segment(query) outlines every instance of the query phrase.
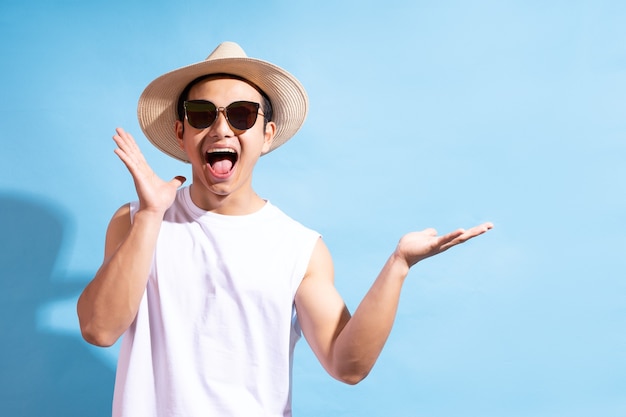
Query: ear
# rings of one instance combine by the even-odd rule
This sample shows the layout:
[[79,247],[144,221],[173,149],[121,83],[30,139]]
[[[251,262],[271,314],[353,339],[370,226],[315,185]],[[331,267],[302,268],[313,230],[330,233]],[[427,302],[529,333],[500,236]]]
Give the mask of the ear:
[[264,136],[264,142],[262,150],[262,154],[266,154],[270,150],[276,133],[277,127],[275,123],[276,122],[271,121],[266,124]]
[[184,126],[182,121],[176,119],[174,128],[175,130],[175,134],[180,148],[183,149],[183,140]]

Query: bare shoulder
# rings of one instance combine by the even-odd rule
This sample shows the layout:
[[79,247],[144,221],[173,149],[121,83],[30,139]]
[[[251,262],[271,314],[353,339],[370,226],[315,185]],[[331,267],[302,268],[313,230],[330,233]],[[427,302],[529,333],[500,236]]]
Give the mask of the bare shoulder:
[[335,311],[338,307],[343,309],[343,301],[337,292],[334,285],[334,269],[331,254],[323,240],[320,237],[314,249],[305,275],[297,291],[295,301],[298,314],[307,315],[312,315],[325,314],[324,310],[330,306],[335,306],[330,309]]
[[122,206],[115,212],[110,221],[107,229],[105,247],[105,259],[107,259],[119,246],[127,235],[131,225],[130,204],[126,204]]
[[331,253],[322,238],[319,238],[312,253],[303,282],[304,283],[312,281],[324,281],[332,284],[334,281],[334,268]]

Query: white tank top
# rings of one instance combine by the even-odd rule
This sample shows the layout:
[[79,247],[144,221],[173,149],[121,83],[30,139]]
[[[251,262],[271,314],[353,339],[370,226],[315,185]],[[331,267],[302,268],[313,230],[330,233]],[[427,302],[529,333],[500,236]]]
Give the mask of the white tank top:
[[[189,187],[179,189],[174,205],[166,213],[160,232],[149,279],[136,319],[124,335],[119,356],[113,405],[113,417],[291,416],[291,375],[294,347],[301,334],[295,313],[294,296],[304,275],[319,234],[294,221],[268,201],[260,211],[244,216],[225,216],[201,210],[191,202]],[[136,212],[138,204],[132,203],[131,216]]]

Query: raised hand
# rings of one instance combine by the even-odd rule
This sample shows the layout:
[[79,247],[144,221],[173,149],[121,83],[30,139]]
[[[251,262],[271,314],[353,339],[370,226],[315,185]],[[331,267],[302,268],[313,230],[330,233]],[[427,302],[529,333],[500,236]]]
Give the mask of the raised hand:
[[118,147],[115,151],[116,154],[126,166],[133,178],[140,204],[140,210],[153,211],[162,214],[173,204],[177,189],[187,180],[182,176],[177,176],[170,181],[166,182],[156,175],[146,161],[144,157],[131,134],[127,133],[121,128],[116,128],[116,134],[112,137]]
[[488,222],[468,229],[460,229],[439,237],[437,231],[431,228],[422,231],[410,233],[402,237],[396,249],[395,254],[406,261],[408,267],[412,266],[416,263],[427,258],[443,252],[450,248],[482,234],[493,228],[493,224]]

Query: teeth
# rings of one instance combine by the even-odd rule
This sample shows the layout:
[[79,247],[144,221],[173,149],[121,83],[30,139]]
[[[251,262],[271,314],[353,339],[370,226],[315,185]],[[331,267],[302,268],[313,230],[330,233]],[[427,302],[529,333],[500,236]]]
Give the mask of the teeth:
[[219,160],[228,159],[234,165],[238,158],[238,154],[236,150],[232,148],[224,147],[217,148],[213,148],[206,151],[205,156],[205,161],[212,166]]
[[235,154],[236,152],[236,151],[230,148],[215,148],[217,149],[212,149],[207,151],[207,153],[231,153]]

